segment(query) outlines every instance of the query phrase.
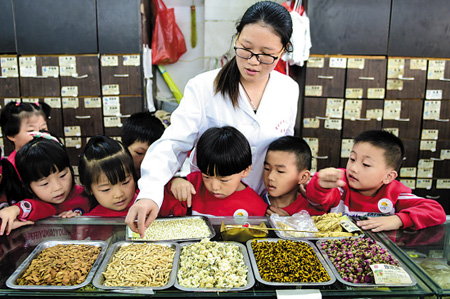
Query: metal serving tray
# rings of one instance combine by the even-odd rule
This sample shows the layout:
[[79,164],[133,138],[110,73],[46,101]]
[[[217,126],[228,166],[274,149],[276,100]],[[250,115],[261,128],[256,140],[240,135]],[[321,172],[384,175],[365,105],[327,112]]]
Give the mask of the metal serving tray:
[[178,263],[180,251],[180,248],[178,244],[173,242],[146,242],[152,245],[161,245],[169,247],[175,249],[175,254],[172,268],[169,280],[167,284],[163,286],[155,287],[122,286],[107,286],[103,284],[105,280],[103,274],[107,266],[111,261],[117,251],[123,247],[124,247],[137,242],[125,241],[121,241],[115,243],[111,245],[102,263],[98,269],[96,274],[92,282],[95,287],[100,289],[119,292],[127,293],[131,293],[152,294],[152,291],[157,290],[161,290],[169,288],[174,284],[176,277],[176,271]]
[[[322,254],[326,262],[328,263],[337,279],[337,280],[346,285],[354,287],[402,287],[413,286],[417,284],[417,282],[414,277],[408,269],[397,257],[393,254],[381,243],[375,241],[378,245],[389,253],[394,259],[398,261],[400,265],[408,274],[411,279],[412,283],[402,284],[386,284],[364,283],[354,283],[345,281],[339,273],[331,260],[325,250],[323,250],[321,245],[326,241],[324,240],[319,240],[315,243]],[[360,238],[358,237],[349,237],[352,238]]]
[[[232,241],[222,241],[219,243],[231,243],[239,247],[243,256],[245,264],[248,268],[247,277],[247,285],[240,287],[236,287],[228,289],[220,288],[190,288],[182,286],[178,283],[178,276],[174,286],[178,289],[183,291],[196,292],[220,292],[235,291],[239,291],[246,290],[252,288],[255,283],[255,280],[252,273],[252,269],[248,254],[246,249],[244,245],[240,243]],[[181,248],[180,252],[184,249],[182,248],[197,242],[187,242],[180,244]],[[177,271],[178,274],[178,268]],[[179,268],[179,263],[178,266]]]
[[332,271],[330,267],[326,262],[316,247],[313,243],[307,240],[292,240],[292,241],[305,243],[311,246],[314,252],[318,258],[320,262],[327,272],[330,277],[330,280],[326,282],[306,282],[308,283],[302,282],[270,282],[263,279],[262,278],[259,271],[254,254],[251,244],[253,240],[260,242],[266,241],[271,242],[276,242],[280,240],[276,238],[268,238],[266,239],[256,239],[248,240],[246,244],[249,252],[250,258],[254,272],[255,278],[261,283],[266,285],[275,286],[316,286],[329,285],[333,284],[336,280],[336,278]]
[[[275,231],[275,233],[280,239],[295,240],[315,240],[334,239],[338,239],[349,238],[347,237],[297,237],[286,235],[288,236],[285,235],[283,231]],[[269,218],[269,225],[273,228],[279,228],[272,218]],[[365,235],[363,231],[360,231],[360,234],[353,237],[361,237]],[[285,217],[289,217],[291,216],[287,216]]]
[[[71,240],[67,240],[61,241],[54,240],[52,241],[45,241],[39,244],[13,273],[6,282],[7,287],[15,289],[46,291],[44,290],[59,291],[64,291],[73,289],[77,289],[85,286],[90,283],[107,250],[108,244],[104,241]],[[47,248],[55,246],[60,244],[65,245],[90,245],[95,246],[103,248],[94,263],[84,282],[75,285],[65,286],[41,285],[19,285],[15,282],[20,278],[31,263],[33,259],[37,257],[40,252]]]
[[184,238],[171,239],[161,240],[145,239],[140,238],[138,233],[133,232],[127,225],[126,230],[126,240],[138,242],[138,241],[153,242],[174,242],[195,241],[199,241],[202,239],[207,238],[212,239],[216,234],[216,233],[208,217],[202,216],[186,216],[182,217],[160,218],[155,219],[154,222],[168,222],[176,220],[181,220],[181,221],[185,220],[194,219],[202,219],[206,224],[209,229],[210,233],[207,237]]

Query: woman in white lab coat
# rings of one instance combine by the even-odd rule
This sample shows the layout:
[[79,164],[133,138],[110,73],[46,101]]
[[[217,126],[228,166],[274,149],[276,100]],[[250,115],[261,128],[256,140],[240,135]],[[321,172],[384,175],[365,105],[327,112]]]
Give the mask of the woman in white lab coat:
[[[262,1],[254,4],[246,11],[238,24],[234,47],[236,55],[222,69],[206,72],[195,77],[187,83],[181,103],[171,116],[171,125],[167,128],[162,137],[149,148],[141,166],[141,178],[138,183],[140,191],[138,198],[129,211],[125,221],[130,228],[143,236],[145,230],[156,217],[162,202],[164,186],[180,168],[190,150],[194,148],[200,136],[210,127],[227,125],[235,127],[245,135],[251,145],[252,155],[252,170],[244,182],[257,192],[262,193],[264,186],[262,177],[264,157],[268,146],[274,139],[287,135],[293,135],[297,111],[299,92],[299,86],[293,79],[273,70],[284,51],[291,51],[290,39],[292,32],[292,23],[290,15],[284,7],[272,1]],[[190,157],[195,168],[195,154]]]

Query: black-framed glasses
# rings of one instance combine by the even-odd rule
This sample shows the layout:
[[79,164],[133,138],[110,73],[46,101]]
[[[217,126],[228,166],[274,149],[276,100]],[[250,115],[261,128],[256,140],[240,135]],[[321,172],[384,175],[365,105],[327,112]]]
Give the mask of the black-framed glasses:
[[268,54],[256,54],[249,50],[242,48],[241,48],[234,46],[235,53],[238,57],[249,60],[250,59],[254,56],[255,56],[258,61],[263,64],[269,65],[272,64],[280,57],[284,50],[284,47],[281,51],[278,55],[279,56],[275,56]]

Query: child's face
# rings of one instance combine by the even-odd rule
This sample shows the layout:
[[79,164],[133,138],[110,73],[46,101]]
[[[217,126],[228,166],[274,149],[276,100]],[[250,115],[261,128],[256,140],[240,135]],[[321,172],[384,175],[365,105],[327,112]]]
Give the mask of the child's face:
[[91,186],[92,194],[101,206],[116,211],[122,211],[126,209],[131,200],[133,200],[135,193],[135,184],[133,176],[129,174],[124,181],[120,182],[116,185],[112,185],[104,174],[102,173],[99,178],[98,182],[92,184]]
[[46,119],[42,115],[34,114],[29,117],[23,118],[21,121],[19,133],[14,136],[7,136],[13,142],[15,146],[15,150],[17,151],[25,145],[25,144],[34,138],[28,134],[30,132],[44,130],[48,130]]
[[61,171],[57,171],[51,174],[47,177],[41,179],[37,181],[31,182],[30,187],[34,194],[41,200],[53,204],[60,204],[66,200],[72,189],[72,173],[68,167]]
[[[265,159],[263,176],[266,189],[271,197],[276,198],[291,194],[295,195],[298,191],[300,183],[305,183],[309,177],[309,173],[307,169],[300,171],[298,171],[296,154],[283,151],[268,151]],[[306,172],[308,175],[304,182],[304,177]]]
[[137,174],[139,178],[141,174],[140,171],[141,164],[147,151],[149,147],[148,142],[136,141],[129,146],[128,145],[128,149],[132,156],[134,163],[134,167]]
[[366,142],[358,142],[353,147],[346,168],[346,175],[350,188],[354,189],[363,195],[372,197],[383,184],[387,184],[396,178],[397,172],[391,167],[387,165],[384,156],[385,150],[374,146]]
[[219,198],[225,198],[229,196],[235,192],[235,191],[239,191],[245,189],[245,186],[241,182],[242,178],[246,177],[250,171],[250,167],[244,170],[239,173],[228,176],[222,176],[224,177],[216,176],[209,176],[203,173],[202,174],[203,182],[206,188],[214,197]]

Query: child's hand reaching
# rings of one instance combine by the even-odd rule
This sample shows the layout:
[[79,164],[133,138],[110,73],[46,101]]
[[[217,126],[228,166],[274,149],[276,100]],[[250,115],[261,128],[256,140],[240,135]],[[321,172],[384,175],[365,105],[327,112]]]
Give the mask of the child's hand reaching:
[[176,178],[172,180],[171,184],[171,188],[170,190],[174,196],[174,197],[180,201],[187,201],[187,206],[191,208],[192,202],[192,195],[195,195],[196,193],[194,186],[188,181],[184,179],[180,178]]
[[5,234],[9,235],[12,230],[22,226],[33,224],[35,222],[29,221],[20,221],[16,218],[20,215],[20,208],[14,205],[9,207],[1,209],[0,212],[1,225],[0,228],[0,236]]
[[372,217],[368,217],[368,220],[361,220],[356,223],[359,226],[364,230],[371,230],[372,232],[376,232],[394,230],[401,228],[403,224],[400,218],[396,215],[392,215],[390,216]]
[[272,205],[269,205],[266,211],[266,216],[271,216],[273,214],[278,214],[280,216],[290,216],[284,209],[276,207]]
[[318,175],[318,181],[320,186],[327,189],[345,186],[346,182],[342,180],[343,172],[342,170],[334,168],[326,168],[321,170],[320,170],[317,175]]
[[59,214],[60,217],[63,218],[72,218],[78,216],[80,216],[80,211],[76,211],[70,210],[69,211],[65,211]]

